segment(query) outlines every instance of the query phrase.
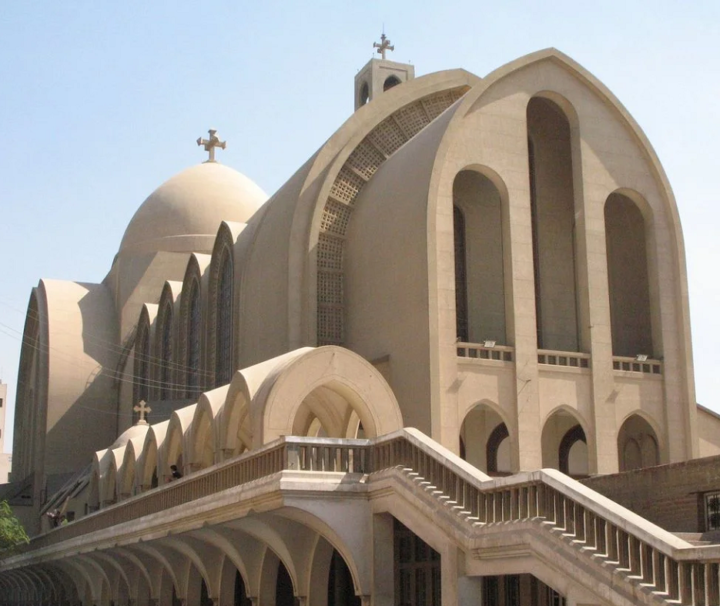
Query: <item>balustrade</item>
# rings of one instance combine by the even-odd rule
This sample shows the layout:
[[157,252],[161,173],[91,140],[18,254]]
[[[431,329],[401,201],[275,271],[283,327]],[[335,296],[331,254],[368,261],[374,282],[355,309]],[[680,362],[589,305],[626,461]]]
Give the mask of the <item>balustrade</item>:
[[604,498],[560,475],[545,471],[521,474],[499,480],[485,480],[462,462],[454,461],[417,432],[403,430],[391,435],[371,440],[287,437],[236,458],[133,497],[33,539],[22,551],[33,550],[160,512],[222,491],[285,471],[330,472],[370,474],[397,469],[475,529],[508,522],[535,521],[570,545],[610,567],[643,590],[668,601],[709,606],[720,606],[720,549],[706,550],[684,547],[685,543],[658,528],[651,532],[636,525],[634,514],[605,503]]
[[658,360],[648,359],[643,360],[638,358],[629,357],[613,356],[613,369],[616,371],[623,371],[646,374],[653,375],[662,375],[662,362]]
[[508,362],[512,362],[514,349],[511,347],[499,345],[487,346],[485,344],[467,343],[458,342],[457,345],[457,356],[463,358]]

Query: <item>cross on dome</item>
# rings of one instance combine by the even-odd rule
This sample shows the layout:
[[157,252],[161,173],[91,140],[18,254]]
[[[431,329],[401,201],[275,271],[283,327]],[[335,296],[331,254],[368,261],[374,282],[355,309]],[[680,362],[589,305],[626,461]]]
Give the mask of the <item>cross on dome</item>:
[[221,141],[217,135],[217,129],[209,129],[209,139],[204,139],[200,136],[197,140],[197,146],[204,146],[205,151],[209,152],[209,158],[205,162],[215,162],[215,147],[225,150],[226,146],[226,141]]
[[390,45],[390,40],[386,36],[384,31],[381,36],[381,43],[374,42],[372,47],[377,49],[376,53],[381,54],[382,59],[385,60],[386,58],[386,50],[394,51],[394,45]]
[[146,414],[149,414],[152,410],[146,403],[143,399],[132,409],[138,413],[140,417],[136,424],[139,425],[147,425]]

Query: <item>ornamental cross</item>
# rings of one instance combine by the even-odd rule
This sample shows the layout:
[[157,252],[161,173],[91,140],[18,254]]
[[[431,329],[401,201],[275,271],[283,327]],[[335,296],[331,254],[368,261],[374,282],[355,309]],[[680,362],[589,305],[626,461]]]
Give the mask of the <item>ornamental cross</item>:
[[139,425],[147,425],[146,414],[149,414],[152,410],[146,403],[143,399],[132,409],[139,414],[140,417],[137,423]]
[[384,61],[386,58],[386,50],[394,51],[394,45],[390,45],[390,41],[383,32],[381,36],[381,43],[373,42],[373,48],[377,48],[377,53],[382,55],[381,56]]
[[215,162],[215,147],[225,150],[226,146],[226,141],[220,141],[219,137],[216,134],[217,130],[213,129],[209,129],[209,139],[204,139],[200,136],[197,140],[197,146],[204,146],[205,151],[209,152],[209,158],[205,162]]

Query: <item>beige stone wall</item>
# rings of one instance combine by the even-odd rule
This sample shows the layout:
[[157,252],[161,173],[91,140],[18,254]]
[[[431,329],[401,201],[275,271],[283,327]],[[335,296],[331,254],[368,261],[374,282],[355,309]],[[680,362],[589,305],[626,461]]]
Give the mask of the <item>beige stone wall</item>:
[[[451,245],[447,234],[451,219],[453,182],[461,171],[470,166],[494,179],[503,198],[509,233],[507,250],[510,343],[514,345],[515,384],[510,398],[504,398],[498,403],[517,425],[510,430],[517,436],[515,459],[519,469],[533,469],[541,466],[540,437],[545,419],[556,406],[565,405],[586,420],[590,450],[590,472],[607,473],[618,469],[617,434],[626,417],[639,411],[652,420],[660,441],[662,461],[680,460],[691,456],[696,446],[693,388],[681,237],[674,200],[653,153],[623,109],[588,75],[572,64],[549,58],[500,69],[468,94],[440,146],[429,193],[430,213],[436,213],[436,227],[430,238],[431,266],[448,269],[431,277],[430,316],[438,316],[439,333],[430,343],[441,353],[431,373],[439,375],[444,411],[443,444],[455,449],[460,423],[472,403],[501,394],[502,364],[491,371],[474,366],[471,380],[465,362],[458,362],[452,337],[454,328],[454,295],[451,278]],[[591,355],[588,370],[538,366],[532,236],[532,212],[529,185],[527,107],[536,95],[553,99],[569,117],[572,161],[573,204],[568,213],[553,214],[546,238],[561,226],[566,238],[557,259],[561,266],[572,258],[572,219],[574,215],[580,341]],[[658,312],[651,319],[661,334],[654,353],[665,358],[661,375],[613,370],[604,213],[606,199],[615,191],[630,192],[644,201],[643,215],[652,217],[651,235],[647,238],[650,297],[656,297]],[[570,298],[551,302],[572,320]],[[550,370],[556,378],[544,378]],[[488,378],[474,377],[489,372]]]
[[629,472],[592,478],[582,481],[585,485],[665,529],[674,532],[702,532],[706,530],[704,519],[704,493],[720,491],[720,478],[717,473],[720,457],[716,456]]

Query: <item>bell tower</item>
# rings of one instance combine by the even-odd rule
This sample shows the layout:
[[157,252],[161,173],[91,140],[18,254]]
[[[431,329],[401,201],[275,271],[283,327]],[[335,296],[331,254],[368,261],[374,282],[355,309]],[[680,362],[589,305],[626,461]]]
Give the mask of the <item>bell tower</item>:
[[410,80],[414,78],[414,65],[399,63],[386,59],[386,51],[394,51],[394,45],[390,45],[390,41],[383,32],[380,43],[374,42],[373,47],[382,58],[373,58],[359,71],[355,78],[355,111],[384,92],[397,85]]

